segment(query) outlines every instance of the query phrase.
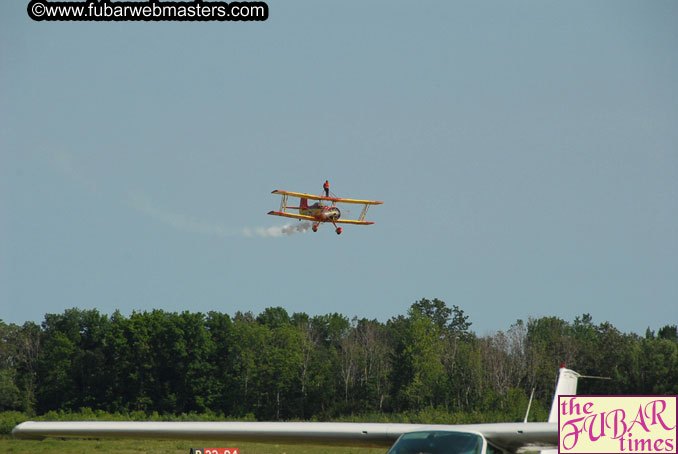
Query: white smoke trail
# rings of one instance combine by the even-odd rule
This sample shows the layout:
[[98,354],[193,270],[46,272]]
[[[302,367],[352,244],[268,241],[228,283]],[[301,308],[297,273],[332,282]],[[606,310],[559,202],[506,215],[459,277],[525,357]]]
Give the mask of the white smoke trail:
[[243,229],[243,234],[248,237],[280,237],[286,235],[291,235],[295,233],[302,233],[307,231],[313,225],[309,222],[304,221],[299,223],[289,224],[281,226],[274,226],[265,228],[263,227],[259,227],[251,229],[247,228]]
[[225,237],[232,235],[226,227],[220,224],[216,223],[193,219],[184,215],[164,210],[155,205],[148,196],[135,192],[131,192],[129,196],[132,205],[136,210],[176,229],[194,233],[204,234]]
[[245,228],[240,231],[229,228],[221,224],[212,222],[208,222],[191,218],[179,213],[171,212],[159,207],[146,195],[134,192],[131,192],[129,196],[131,204],[138,211],[176,229],[188,232],[223,237],[227,237],[243,235],[247,237],[265,237],[270,238],[306,232],[313,224],[307,221],[301,222],[291,223],[281,226]]

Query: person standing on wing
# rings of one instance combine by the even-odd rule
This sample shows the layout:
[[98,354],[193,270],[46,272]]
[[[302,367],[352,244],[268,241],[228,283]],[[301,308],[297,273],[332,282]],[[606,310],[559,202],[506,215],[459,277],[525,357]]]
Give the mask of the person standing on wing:
[[326,180],[323,185],[324,190],[326,198],[327,197],[329,197],[329,184],[328,180]]

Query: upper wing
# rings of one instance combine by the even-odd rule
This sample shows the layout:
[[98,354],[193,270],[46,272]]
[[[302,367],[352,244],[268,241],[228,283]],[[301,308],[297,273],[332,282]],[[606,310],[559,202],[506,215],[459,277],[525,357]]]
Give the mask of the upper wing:
[[13,430],[13,435],[18,438],[70,437],[103,437],[148,438],[236,441],[299,442],[353,446],[391,446],[402,433],[418,431],[450,431],[480,434],[493,444],[514,453],[518,448],[539,445],[557,446],[557,423],[512,423],[447,425],[368,423],[277,422],[123,422],[93,421],[43,422],[27,421],[16,426]]
[[338,198],[318,196],[313,195],[304,193],[293,192],[289,191],[275,190],[271,193],[290,196],[309,199],[314,200],[322,200],[343,203],[365,204],[370,205],[377,205],[384,203],[380,201],[362,200],[354,199]]

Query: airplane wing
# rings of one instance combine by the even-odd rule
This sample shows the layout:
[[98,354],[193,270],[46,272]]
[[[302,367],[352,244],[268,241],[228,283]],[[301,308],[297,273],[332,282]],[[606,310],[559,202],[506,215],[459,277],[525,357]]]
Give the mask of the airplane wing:
[[39,439],[46,437],[77,437],[92,438],[107,437],[205,440],[327,444],[347,446],[365,446],[390,447],[402,434],[414,432],[443,432],[479,435],[497,447],[513,452],[522,447],[540,446],[557,447],[557,423],[508,423],[453,425],[427,424],[349,423],[295,422],[163,422],[77,421],[53,422],[27,421],[16,426],[12,431],[16,438]]
[[308,442],[322,444],[390,446],[402,431],[391,431],[387,424],[367,423],[269,422],[124,422],[117,421],[46,422],[27,421],[13,428],[13,436],[20,438],[72,437],[164,438],[173,439],[274,442]]
[[289,191],[275,190],[271,193],[309,199],[314,200],[321,200],[342,203],[364,204],[367,205],[377,205],[384,203],[380,201],[362,200],[354,199],[338,198],[318,196],[304,193],[293,192]]
[[[278,216],[310,221],[317,222],[317,219],[311,216],[309,216],[292,213],[276,211],[271,211],[266,214],[270,215],[274,215]],[[362,225],[371,225],[375,223],[370,221],[348,220],[344,220],[340,219],[334,221],[337,223],[351,224]],[[329,221],[322,221],[325,222],[331,222]]]
[[275,211],[270,211],[266,214],[270,215],[274,215],[284,217],[292,218],[296,219],[312,221],[316,221],[315,217],[285,212]]
[[344,219],[346,220],[338,219],[340,220],[335,220],[336,223],[352,224],[359,225],[371,225],[375,222],[367,221],[354,220]]
[[[18,438],[71,437],[95,437],[156,438],[232,441],[261,441],[285,443],[300,442],[352,446],[389,446],[395,442],[394,453],[399,451],[398,443],[428,442],[429,438],[446,443],[446,449],[456,446],[475,446],[473,451],[482,454],[488,454],[490,444],[507,452],[515,452],[523,447],[538,450],[558,447],[558,422],[496,423],[457,425],[422,424],[358,423],[287,422],[124,422],[90,421],[46,422],[25,421],[13,428],[13,435]],[[579,374],[561,366],[551,408],[558,406],[558,396],[565,392],[576,392],[576,385]]]

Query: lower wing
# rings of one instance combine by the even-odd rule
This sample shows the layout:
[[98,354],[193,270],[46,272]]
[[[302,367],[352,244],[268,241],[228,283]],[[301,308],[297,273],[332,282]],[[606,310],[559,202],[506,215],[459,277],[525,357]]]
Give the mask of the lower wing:
[[314,221],[318,222],[317,221],[317,219],[311,216],[309,216],[298,214],[289,213],[285,212],[271,211],[267,213],[269,215],[273,215],[291,218],[303,220]]
[[[331,221],[324,221],[316,219],[315,217],[298,214],[283,212],[275,211],[271,211],[266,214],[304,220],[315,222],[333,222]],[[336,223],[348,224],[363,225],[371,225],[375,223],[368,221],[348,220],[344,220],[341,219],[333,221]]]
[[348,220],[340,220],[342,219],[334,221],[337,223],[349,224],[362,225],[371,225],[375,223],[373,222],[368,221]]

